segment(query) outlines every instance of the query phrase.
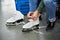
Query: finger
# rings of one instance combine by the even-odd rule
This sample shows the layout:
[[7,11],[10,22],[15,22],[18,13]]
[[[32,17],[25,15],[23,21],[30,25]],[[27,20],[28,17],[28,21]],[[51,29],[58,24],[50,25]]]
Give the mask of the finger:
[[37,18],[34,18],[34,20],[37,20]]
[[38,18],[34,17],[33,20],[36,20]]
[[32,16],[27,17],[30,19],[33,19]]

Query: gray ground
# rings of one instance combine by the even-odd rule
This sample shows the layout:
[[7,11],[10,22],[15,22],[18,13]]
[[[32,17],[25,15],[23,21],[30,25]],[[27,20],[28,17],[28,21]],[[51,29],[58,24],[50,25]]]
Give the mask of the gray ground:
[[[47,32],[45,31],[46,25],[45,16],[42,16],[43,20],[41,22],[39,27],[42,27],[38,30],[26,33],[24,33],[20,30],[22,30],[22,26],[24,25],[12,26],[6,26],[5,24],[7,19],[8,19],[14,14],[13,10],[10,9],[10,5],[6,4],[4,4],[4,0],[1,2],[0,0],[0,40],[60,40],[60,24],[59,26],[60,22],[59,20],[58,22],[57,20],[56,25],[54,29],[54,30]],[[44,13],[43,15],[45,15]],[[25,20],[26,22],[26,19]]]

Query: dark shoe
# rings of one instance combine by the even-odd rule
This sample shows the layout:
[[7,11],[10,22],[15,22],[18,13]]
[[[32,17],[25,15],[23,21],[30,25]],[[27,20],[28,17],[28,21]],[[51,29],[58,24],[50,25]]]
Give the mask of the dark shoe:
[[50,30],[51,24],[50,20],[49,22],[48,20],[47,25],[46,31]]
[[55,26],[55,22],[51,22],[51,28],[52,30]]
[[42,21],[42,18],[40,14],[39,19],[39,21]]
[[48,23],[46,30],[47,31],[52,30],[55,26],[55,22],[52,22],[48,21],[47,25]]

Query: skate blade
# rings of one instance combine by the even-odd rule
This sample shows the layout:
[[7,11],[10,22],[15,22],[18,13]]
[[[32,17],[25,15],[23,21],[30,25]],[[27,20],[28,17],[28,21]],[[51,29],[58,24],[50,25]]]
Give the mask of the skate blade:
[[19,22],[21,23],[16,23],[16,25],[24,25],[26,23],[24,22]]
[[24,22],[22,22],[18,23],[14,22],[12,23],[6,23],[7,26],[12,26],[23,25],[26,23]]
[[35,27],[29,28],[23,28],[22,32],[28,32],[39,29],[38,25],[39,26],[39,24],[37,25],[33,26]]
[[6,24],[6,26],[16,26],[16,24]]
[[27,32],[34,31],[32,29],[23,29],[22,32]]

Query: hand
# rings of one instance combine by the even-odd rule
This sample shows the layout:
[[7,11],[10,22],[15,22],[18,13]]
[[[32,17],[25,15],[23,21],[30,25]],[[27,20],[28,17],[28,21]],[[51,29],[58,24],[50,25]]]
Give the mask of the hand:
[[34,12],[32,16],[33,21],[34,20],[38,20],[37,19],[39,15],[39,14],[38,10]]
[[31,16],[32,12],[29,12],[27,15],[28,18],[32,18],[32,14]]

